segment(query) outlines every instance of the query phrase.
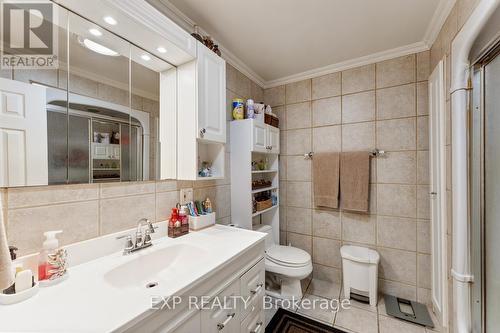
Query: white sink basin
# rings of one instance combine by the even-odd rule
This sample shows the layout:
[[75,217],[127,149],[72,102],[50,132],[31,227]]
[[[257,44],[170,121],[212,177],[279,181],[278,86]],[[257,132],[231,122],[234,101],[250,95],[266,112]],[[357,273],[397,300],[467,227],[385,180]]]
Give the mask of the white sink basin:
[[112,269],[104,275],[104,279],[107,283],[116,288],[137,287],[145,287],[147,283],[159,280],[159,274],[175,265],[184,262],[203,256],[203,250],[195,246],[186,244],[176,244],[154,250],[154,247],[147,250],[141,250],[130,255],[132,259]]

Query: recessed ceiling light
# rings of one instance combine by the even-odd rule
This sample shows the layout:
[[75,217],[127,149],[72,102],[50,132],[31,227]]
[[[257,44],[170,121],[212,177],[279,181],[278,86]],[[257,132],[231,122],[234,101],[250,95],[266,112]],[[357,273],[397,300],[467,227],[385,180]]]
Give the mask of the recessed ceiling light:
[[163,47],[159,47],[158,46],[157,51],[161,53],[165,53],[168,51]]
[[93,41],[89,39],[83,39],[79,38],[78,41],[84,46],[92,51],[93,51],[100,54],[108,56],[119,56],[119,53],[107,47]]
[[105,22],[111,25],[116,25],[117,23],[117,22],[114,18],[110,16],[107,16],[103,18]]
[[95,28],[91,28],[90,30],[89,28],[89,31],[92,35],[97,36],[102,36],[102,32],[99,30]]
[[142,59],[146,61],[152,60],[151,59],[151,57],[149,55],[145,54],[141,56]]

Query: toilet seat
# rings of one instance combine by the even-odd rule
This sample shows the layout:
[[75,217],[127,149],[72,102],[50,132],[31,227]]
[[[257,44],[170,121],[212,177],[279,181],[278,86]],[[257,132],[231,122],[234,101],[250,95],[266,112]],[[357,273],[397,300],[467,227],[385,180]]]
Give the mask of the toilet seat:
[[290,246],[274,245],[266,250],[266,258],[276,264],[287,267],[303,267],[308,265],[311,261],[311,257],[306,251]]

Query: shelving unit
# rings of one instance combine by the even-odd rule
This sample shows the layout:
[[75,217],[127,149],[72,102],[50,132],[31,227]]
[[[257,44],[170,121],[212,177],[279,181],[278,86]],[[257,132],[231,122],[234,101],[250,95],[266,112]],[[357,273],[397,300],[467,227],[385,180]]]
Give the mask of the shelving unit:
[[273,173],[278,172],[278,170],[254,170],[253,169],[252,174],[258,174]]
[[257,212],[252,214],[252,217],[255,217],[263,214],[278,208],[279,206],[277,205],[275,205],[267,209],[260,211]]
[[[252,229],[254,225],[260,223],[270,225],[273,229],[274,240],[279,244],[279,137],[274,134],[280,130],[265,124],[259,123],[255,120],[246,119],[231,122],[230,134],[231,154],[231,218],[233,223],[247,229]],[[253,202],[254,197],[267,192],[276,197],[274,206],[258,211],[254,211]],[[265,180],[271,182],[271,186],[257,189],[251,188],[254,180]],[[262,162],[266,165],[265,170],[252,170],[252,162]]]
[[252,190],[252,194],[260,193],[263,192],[268,191],[272,191],[278,189],[278,187],[274,186],[270,186],[272,187],[268,187],[259,189]]

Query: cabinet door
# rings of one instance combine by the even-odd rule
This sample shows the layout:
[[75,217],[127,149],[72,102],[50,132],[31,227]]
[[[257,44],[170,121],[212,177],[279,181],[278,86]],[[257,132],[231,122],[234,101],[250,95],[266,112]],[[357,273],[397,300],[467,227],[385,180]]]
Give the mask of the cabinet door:
[[115,159],[120,159],[120,146],[111,146],[112,152],[112,158]]
[[223,332],[228,333],[235,333],[239,332],[240,324],[240,320],[239,311],[240,305],[238,297],[240,294],[240,284],[239,278],[202,308],[201,316],[201,333],[219,333]]
[[241,324],[240,333],[264,333],[265,329],[265,313],[262,308],[258,308],[248,315],[248,316]]
[[224,143],[226,142],[226,84],[225,61],[203,45],[198,42],[198,54],[197,61],[198,67],[197,71],[198,75],[198,138],[209,141]]
[[241,306],[241,318],[244,319],[250,312],[254,312],[256,308],[261,308],[262,306],[263,298],[265,294],[265,265],[264,260],[262,260],[244,274],[240,279],[241,296],[247,301]]
[[96,159],[108,159],[109,153],[107,147],[104,145],[100,145],[94,144],[93,149],[93,158]]
[[253,150],[253,151],[264,152],[268,152],[267,145],[268,145],[267,140],[266,125],[255,122],[253,122],[252,136]]
[[268,140],[268,144],[270,148],[270,152],[272,153],[279,154],[280,152],[280,132],[278,128],[268,125],[267,126]]
[[175,333],[197,333],[201,332],[201,313],[199,310],[197,313],[185,322],[179,327],[175,330]]

